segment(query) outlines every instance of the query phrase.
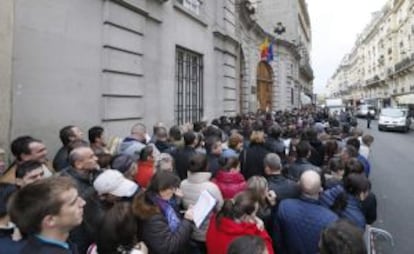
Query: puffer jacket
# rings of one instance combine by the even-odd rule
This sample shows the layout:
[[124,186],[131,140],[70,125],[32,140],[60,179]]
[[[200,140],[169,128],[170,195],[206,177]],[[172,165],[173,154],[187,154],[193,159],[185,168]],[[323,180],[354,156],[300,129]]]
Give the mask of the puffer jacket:
[[141,193],[134,199],[133,206],[133,214],[143,221],[142,228],[142,239],[147,246],[150,254],[186,254],[193,227],[193,223],[185,219],[182,219],[179,227],[176,232],[172,232],[169,228],[167,218],[162,214],[157,206],[147,199],[145,197],[145,193]]
[[237,238],[242,236],[249,235],[257,236],[263,239],[265,243],[267,249],[267,253],[273,254],[274,252],[272,245],[272,241],[266,230],[259,229],[256,224],[245,222],[237,222],[229,218],[223,217],[218,224],[214,215],[211,220],[208,229],[206,246],[207,244],[207,254],[226,254],[229,246],[233,240]]
[[283,239],[288,253],[303,254],[318,253],[318,245],[321,232],[327,226],[338,219],[337,215],[333,212],[321,205],[319,201],[304,197],[299,198],[301,199],[285,199],[280,203],[277,215],[284,238]]
[[[347,204],[344,210],[339,213],[339,217],[343,217],[348,219],[363,230],[365,230],[366,222],[364,215],[362,211],[361,202],[355,197],[346,193],[347,199]],[[334,203],[336,199],[339,195],[345,191],[342,185],[337,185],[334,187],[326,190],[321,194],[320,199],[321,202],[325,207],[330,208]]]
[[[188,178],[181,182],[180,188],[184,194],[183,199],[183,205],[186,210],[190,205],[195,205],[199,197],[204,190],[207,190],[217,201],[216,207],[215,207],[217,211],[220,210],[223,204],[223,198],[221,193],[217,185],[210,181],[211,176],[211,172],[203,172],[193,173],[189,172]],[[192,235],[192,239],[202,242],[204,242],[206,233],[210,218],[212,213],[211,213],[209,217],[201,224],[200,228],[194,227]]]
[[229,199],[233,198],[236,194],[246,189],[247,187],[247,183],[244,178],[242,174],[240,172],[219,170],[216,176],[212,181],[213,182],[218,186],[222,194],[224,199]]

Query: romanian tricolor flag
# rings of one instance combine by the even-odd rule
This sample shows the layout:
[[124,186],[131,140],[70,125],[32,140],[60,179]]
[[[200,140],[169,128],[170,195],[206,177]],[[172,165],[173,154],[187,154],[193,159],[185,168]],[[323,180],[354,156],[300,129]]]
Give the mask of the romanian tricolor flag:
[[269,42],[267,36],[264,41],[260,46],[260,55],[262,60],[267,60],[268,53],[269,49]]
[[260,52],[261,60],[265,60],[265,61],[269,62],[273,61],[273,44],[275,43],[271,42],[269,45],[269,41],[267,37],[266,37],[264,41],[260,46]]

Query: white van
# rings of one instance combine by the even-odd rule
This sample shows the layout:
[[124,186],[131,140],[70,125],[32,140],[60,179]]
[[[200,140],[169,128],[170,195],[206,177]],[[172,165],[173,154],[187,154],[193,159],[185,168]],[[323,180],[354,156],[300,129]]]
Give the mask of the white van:
[[410,130],[411,120],[409,116],[408,115],[408,111],[407,109],[395,108],[384,108],[383,110],[382,108],[380,115],[379,114],[378,129],[380,131],[390,129],[399,130],[404,132],[408,132]]

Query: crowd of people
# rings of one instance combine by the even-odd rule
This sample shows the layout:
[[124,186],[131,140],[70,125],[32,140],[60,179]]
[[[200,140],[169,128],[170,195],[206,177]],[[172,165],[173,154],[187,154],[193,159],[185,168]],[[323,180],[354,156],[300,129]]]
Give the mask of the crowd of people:
[[[367,254],[363,236],[364,230],[376,220],[377,200],[371,190],[370,173],[371,148],[374,138],[357,127],[356,123],[339,115],[329,115],[326,111],[312,107],[271,113],[261,112],[232,117],[223,116],[210,122],[202,121],[168,128],[161,122],[156,123],[150,136],[145,125],[138,123],[133,126],[128,137],[106,140],[105,129],[97,125],[88,130],[88,142],[79,126],[64,126],[58,134],[62,143],[52,162],[47,159],[47,149],[42,141],[31,136],[19,136],[11,142],[10,149],[15,159],[0,176],[0,254],[28,253],[103,254],[274,254],[315,254]],[[194,206],[205,190],[215,199],[215,206],[201,224],[196,227]]]

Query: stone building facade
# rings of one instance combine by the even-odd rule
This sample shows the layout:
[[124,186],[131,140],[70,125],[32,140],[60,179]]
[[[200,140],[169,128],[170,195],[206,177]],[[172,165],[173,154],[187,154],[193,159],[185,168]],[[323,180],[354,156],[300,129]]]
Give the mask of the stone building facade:
[[[8,28],[1,27],[0,36],[7,39],[7,47],[0,49],[0,63],[10,69],[9,76],[1,77],[4,88],[11,89],[8,97],[0,103],[8,110],[0,120],[2,125],[11,126],[0,137],[0,145],[6,147],[12,139],[19,135],[30,134],[43,140],[52,151],[59,147],[58,130],[65,125],[74,124],[85,130],[94,125],[103,125],[109,135],[126,136],[134,123],[143,121],[148,127],[160,120],[169,126],[205,118],[210,119],[224,114],[232,115],[254,111],[263,106],[263,98],[268,98],[268,110],[279,110],[300,106],[300,92],[312,87],[303,81],[303,62],[310,64],[303,54],[303,46],[291,39],[277,38],[258,21],[266,17],[256,10],[267,1],[237,0],[233,1],[169,0],[49,0],[39,1],[17,0],[8,2],[14,16],[8,17],[12,24]],[[260,58],[259,47],[266,37],[276,42],[274,61],[268,63]],[[263,70],[264,82],[257,74]]]
[[409,106],[414,104],[414,33],[414,0],[389,0],[381,10],[373,14],[373,17],[370,23],[359,36],[352,51],[345,56],[334,74],[328,82],[327,87],[331,97],[342,97],[351,104],[356,104],[360,102],[368,102],[380,108],[392,105],[407,105]]

